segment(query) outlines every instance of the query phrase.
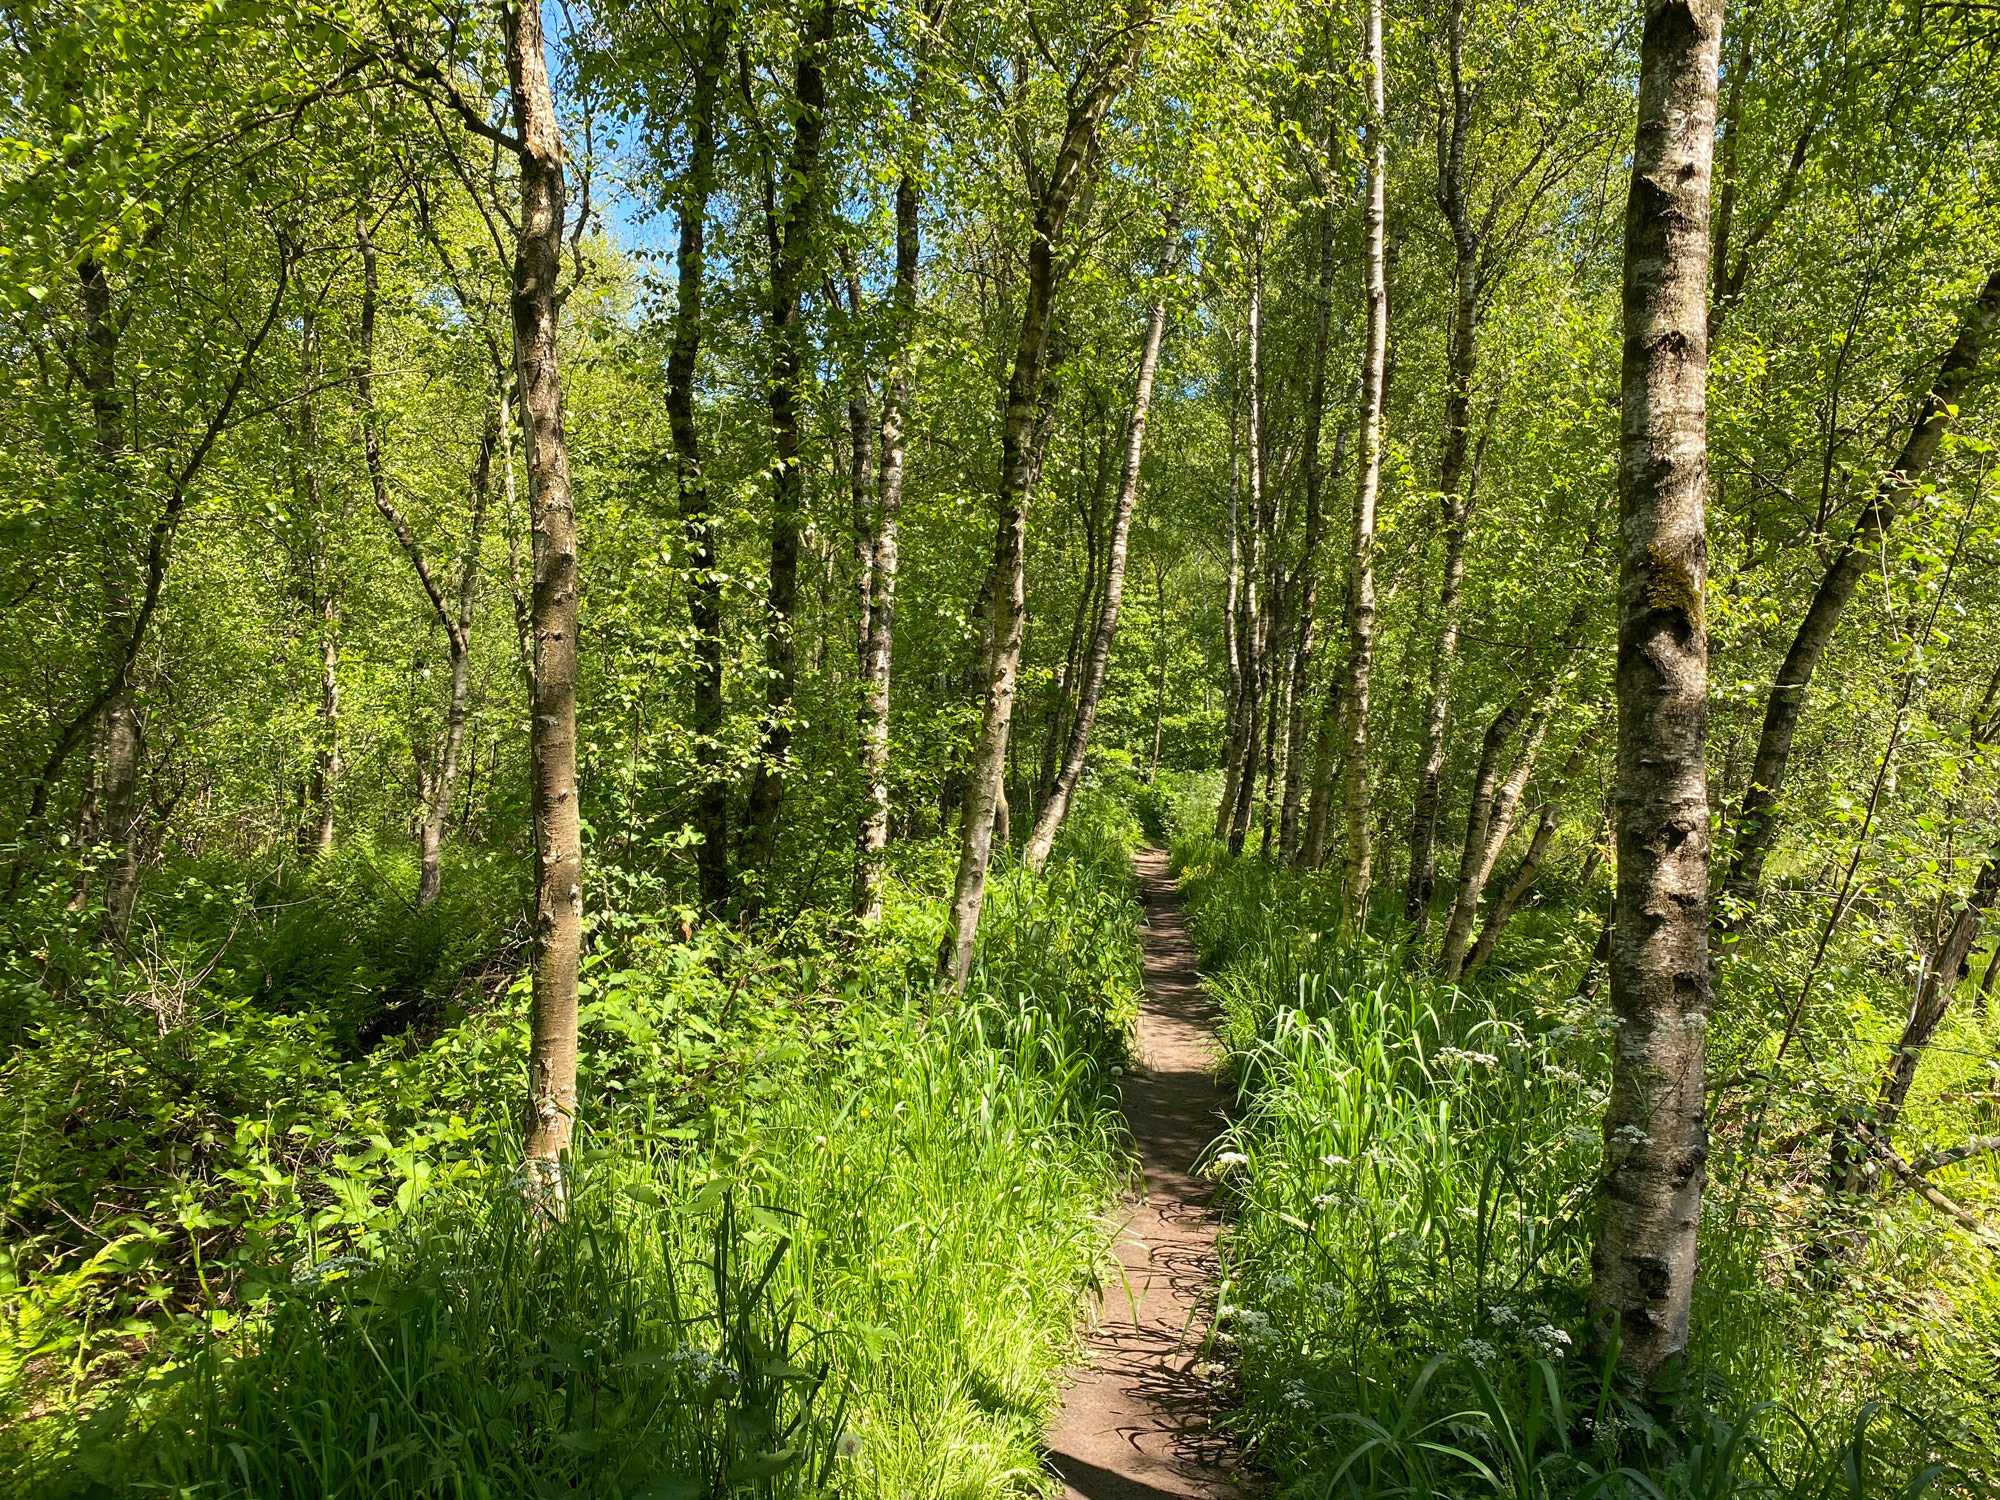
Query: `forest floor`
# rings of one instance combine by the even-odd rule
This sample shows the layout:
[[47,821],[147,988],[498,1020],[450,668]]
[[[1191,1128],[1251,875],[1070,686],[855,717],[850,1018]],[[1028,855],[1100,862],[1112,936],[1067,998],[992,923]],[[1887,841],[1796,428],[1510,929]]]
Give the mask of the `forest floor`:
[[1234,1447],[1214,1419],[1226,1388],[1208,1347],[1218,1281],[1216,1185],[1196,1172],[1196,1164],[1225,1123],[1225,1093],[1214,1076],[1216,1011],[1202,986],[1166,851],[1146,848],[1134,857],[1147,915],[1142,930],[1144,992],[1132,1070],[1121,1080],[1122,1104],[1144,1172],[1141,1192],[1124,1204],[1128,1216],[1116,1240],[1122,1275],[1108,1286],[1085,1346],[1088,1363],[1076,1374],[1046,1444],[1049,1462],[1064,1480],[1069,1500],[1147,1500],[1147,1496],[1228,1497],[1238,1495]]

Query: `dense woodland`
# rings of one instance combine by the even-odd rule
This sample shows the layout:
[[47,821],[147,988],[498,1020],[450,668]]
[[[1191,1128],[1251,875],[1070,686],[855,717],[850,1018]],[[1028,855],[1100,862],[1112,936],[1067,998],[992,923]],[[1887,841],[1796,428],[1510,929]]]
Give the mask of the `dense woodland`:
[[14,1142],[0,1253],[0,1473],[19,1496],[990,1496],[1051,1491],[1037,1446],[1131,1174],[1117,1099],[1140,984],[1131,851],[1171,844],[1241,1102],[1209,1159],[1229,1217],[1206,1361],[1219,1428],[1287,1495],[1985,1495],[2000,1486],[2000,591],[2000,14],[1956,0],[1116,0],[608,0],[566,7],[44,0],[4,7],[0,437],[0,1135]]

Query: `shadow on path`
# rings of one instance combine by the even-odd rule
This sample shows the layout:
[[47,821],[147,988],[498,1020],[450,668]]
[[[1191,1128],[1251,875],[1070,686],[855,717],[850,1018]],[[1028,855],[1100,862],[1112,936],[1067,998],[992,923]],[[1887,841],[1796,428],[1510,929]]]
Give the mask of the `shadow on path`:
[[1109,1286],[1086,1344],[1087,1366],[1077,1373],[1045,1445],[1047,1460],[1075,1500],[1154,1500],[1158,1497],[1235,1497],[1233,1448],[1211,1423],[1219,1390],[1197,1370],[1210,1321],[1216,1275],[1214,1187],[1193,1165],[1225,1124],[1225,1094],[1212,1077],[1215,1011],[1201,985],[1165,851],[1151,848],[1134,857],[1147,912],[1142,937],[1145,986],[1134,1067],[1122,1081],[1122,1102],[1143,1168],[1143,1198],[1127,1202],[1128,1219],[1115,1245],[1124,1279]]

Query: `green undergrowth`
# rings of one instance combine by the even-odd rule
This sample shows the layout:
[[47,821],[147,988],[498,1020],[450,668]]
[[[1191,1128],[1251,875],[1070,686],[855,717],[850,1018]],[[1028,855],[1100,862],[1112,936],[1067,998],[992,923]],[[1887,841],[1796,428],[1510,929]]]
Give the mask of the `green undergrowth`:
[[1799,1215],[1771,1212],[1783,1188],[1720,1160],[1703,1217],[1693,1356],[1677,1385],[1643,1402],[1628,1398],[1606,1360],[1585,1353],[1585,1307],[1613,1023],[1605,1008],[1574,993],[1602,895],[1548,906],[1509,938],[1490,975],[1461,989],[1425,976],[1403,943],[1345,932],[1330,878],[1285,872],[1184,835],[1173,857],[1210,984],[1224,1009],[1227,1065],[1243,1092],[1239,1120],[1211,1158],[1232,1209],[1219,1335],[1237,1354],[1246,1438],[1288,1493],[1301,1495],[1838,1496],[1991,1493],[1995,1448],[1992,1301],[1937,1299],[1931,1323],[1913,1328],[1899,1303],[1874,1296],[1889,1272],[1921,1288],[1922,1256],[1991,1269],[1990,1257],[1920,1205],[1885,1207],[1866,1265],[1818,1264]]
[[[942,926],[939,851],[904,852],[881,931],[857,948],[808,918],[761,944],[628,914],[595,938],[583,1003],[584,1109],[567,1213],[552,1225],[529,1213],[515,1177],[527,996],[519,978],[482,990],[455,970],[419,1008],[433,1019],[362,1051],[318,1007],[201,990],[173,1027],[131,1003],[79,1010],[102,1045],[20,1052],[5,1095],[23,1136],[66,1123],[88,1161],[48,1154],[14,1185],[5,1325],[8,1493],[30,1495],[694,1497],[738,1493],[967,1497],[1043,1487],[1038,1444],[1080,1300],[1103,1263],[1105,1202],[1125,1168],[1107,1070],[1121,1059],[1139,985],[1128,853],[1138,831],[1120,806],[1083,801],[1043,876],[1004,868],[992,882],[977,966],[964,1000],[940,1002],[927,981]],[[119,1092],[163,1065],[177,1058],[181,1081]]]

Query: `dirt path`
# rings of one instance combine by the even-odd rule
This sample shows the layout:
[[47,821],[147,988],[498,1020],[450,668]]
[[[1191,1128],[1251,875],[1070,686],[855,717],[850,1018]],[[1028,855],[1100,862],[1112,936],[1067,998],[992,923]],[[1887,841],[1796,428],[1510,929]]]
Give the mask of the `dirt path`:
[[1116,1246],[1127,1283],[1108,1286],[1097,1325],[1085,1342],[1089,1364],[1078,1373],[1046,1442],[1048,1458],[1073,1500],[1146,1500],[1150,1497],[1234,1497],[1230,1446],[1211,1427],[1217,1389],[1194,1371],[1213,1305],[1216,1221],[1209,1207],[1214,1185],[1193,1172],[1194,1162],[1222,1127],[1225,1095],[1212,1078],[1214,1010],[1202,988],[1164,851],[1153,849],[1135,857],[1147,912],[1142,934],[1145,994],[1138,1030],[1137,1065],[1122,1082],[1123,1106],[1144,1166],[1144,1198],[1127,1203],[1130,1216]]

